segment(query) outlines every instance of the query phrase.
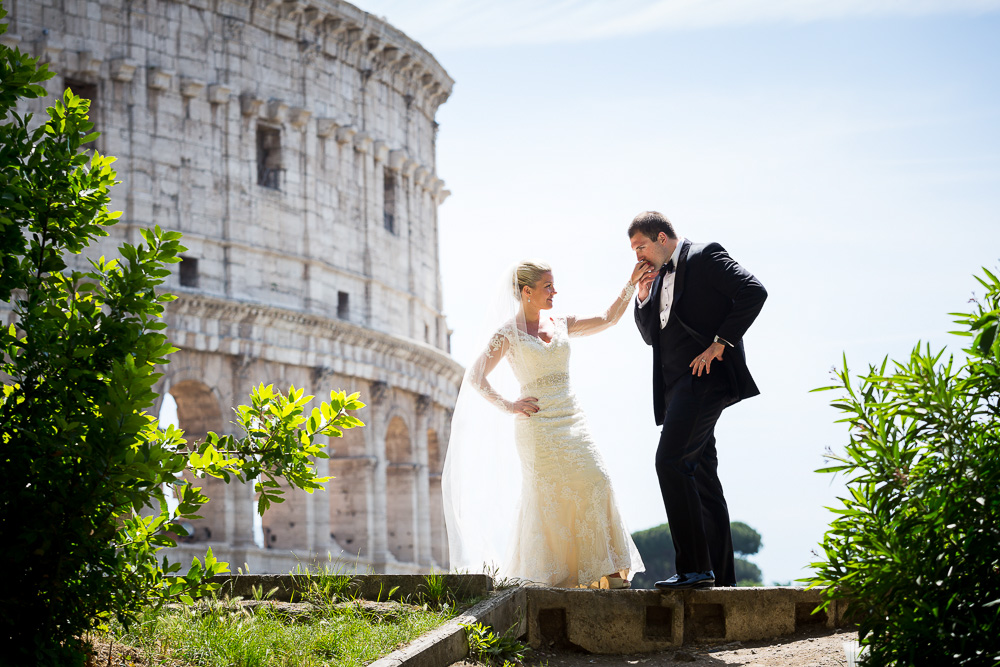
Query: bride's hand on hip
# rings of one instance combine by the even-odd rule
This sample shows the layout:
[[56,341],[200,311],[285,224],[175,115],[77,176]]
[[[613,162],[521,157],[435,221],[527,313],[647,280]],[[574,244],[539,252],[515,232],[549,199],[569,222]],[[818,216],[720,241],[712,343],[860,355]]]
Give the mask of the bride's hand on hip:
[[526,397],[511,403],[511,412],[514,414],[521,414],[529,418],[533,414],[538,412],[539,408],[537,404],[538,399],[534,397]]

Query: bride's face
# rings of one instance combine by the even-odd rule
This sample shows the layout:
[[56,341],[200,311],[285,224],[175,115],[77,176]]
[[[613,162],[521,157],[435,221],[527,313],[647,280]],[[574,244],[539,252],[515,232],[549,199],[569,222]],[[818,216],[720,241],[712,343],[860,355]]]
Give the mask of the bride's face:
[[528,304],[541,310],[551,309],[553,306],[553,298],[557,293],[554,287],[554,280],[552,272],[544,272],[533,287],[527,287],[523,288],[524,299]]

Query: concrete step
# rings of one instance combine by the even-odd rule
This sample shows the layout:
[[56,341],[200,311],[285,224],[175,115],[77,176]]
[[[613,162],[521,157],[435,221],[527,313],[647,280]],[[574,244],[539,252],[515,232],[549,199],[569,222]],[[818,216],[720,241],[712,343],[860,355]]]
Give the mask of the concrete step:
[[667,592],[655,590],[591,590],[526,588],[526,633],[529,645],[535,648],[550,646],[582,649],[593,653],[616,654],[658,651],[695,642],[717,642],[758,640],[790,635],[807,628],[822,627],[833,628],[845,625],[843,614],[846,603],[838,603],[825,612],[812,613],[820,603],[820,591],[795,587],[761,587],[757,588],[720,588]]
[[793,587],[725,588],[670,592],[654,590],[596,590],[525,587],[497,592],[458,619],[373,663],[370,667],[445,667],[466,657],[468,648],[461,625],[482,622],[501,632],[508,631],[524,638],[533,649],[550,648],[575,649],[597,654],[621,655],[668,650],[685,644],[764,640],[792,635],[808,629],[844,627],[846,602],[833,603],[828,611],[813,613],[820,602],[820,590]]

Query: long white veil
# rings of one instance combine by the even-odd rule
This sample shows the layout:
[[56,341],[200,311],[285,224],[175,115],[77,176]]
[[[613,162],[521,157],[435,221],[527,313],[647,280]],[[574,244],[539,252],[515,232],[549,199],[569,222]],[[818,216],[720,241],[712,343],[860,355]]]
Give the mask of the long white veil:
[[[442,477],[442,491],[451,571],[505,575],[504,566],[509,562],[513,543],[513,531],[521,494],[521,472],[514,437],[514,415],[503,406],[503,399],[514,401],[518,399],[520,389],[509,364],[509,357],[496,363],[497,355],[514,354],[520,337],[511,334],[517,329],[524,330],[524,319],[516,284],[515,267],[511,266],[501,279],[491,302],[486,299],[481,329],[475,340],[481,341],[476,358],[470,361],[458,397],[453,417]],[[483,393],[483,384],[493,390]]]
[[[467,369],[454,412],[442,480],[443,502],[452,571],[486,572],[505,579],[530,577],[546,585],[594,585],[617,570],[624,578],[643,569],[641,558],[620,516],[611,487],[598,467],[602,466],[582,413],[577,405],[564,370],[570,352],[552,337],[553,354],[542,352],[535,336],[527,333],[522,295],[513,266],[505,274],[481,321],[480,347]],[[637,263],[627,284],[603,313],[587,317],[571,315],[552,319],[557,332],[570,338],[594,334],[616,324],[627,310],[646,263]],[[527,421],[530,417],[516,412],[519,407],[534,414],[534,410],[518,400],[524,398],[520,385],[535,400],[551,401],[545,421]],[[583,515],[593,516],[593,529],[583,529],[563,549],[563,534],[575,530],[570,524]],[[585,491],[579,498],[572,485],[594,483],[601,488],[595,495]],[[557,488],[549,481],[564,469],[570,486]],[[526,272],[543,268],[544,263],[523,263]],[[570,462],[574,457],[593,463],[592,468]],[[569,458],[563,465],[555,452],[564,452]],[[529,480],[530,487],[522,489],[522,479]],[[547,457],[555,456],[555,468]]]

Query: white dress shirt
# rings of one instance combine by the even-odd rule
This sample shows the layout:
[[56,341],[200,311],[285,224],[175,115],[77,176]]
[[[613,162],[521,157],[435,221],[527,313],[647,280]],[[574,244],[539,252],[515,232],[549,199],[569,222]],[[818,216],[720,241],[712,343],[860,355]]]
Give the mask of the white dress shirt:
[[[676,246],[668,261],[674,261],[674,271],[665,273],[663,277],[659,298],[659,308],[660,328],[664,329],[668,321],[673,300],[675,278],[678,266],[680,252],[683,241],[683,237],[678,237]],[[639,303],[639,308],[644,308],[652,296],[650,293],[646,299]]]

